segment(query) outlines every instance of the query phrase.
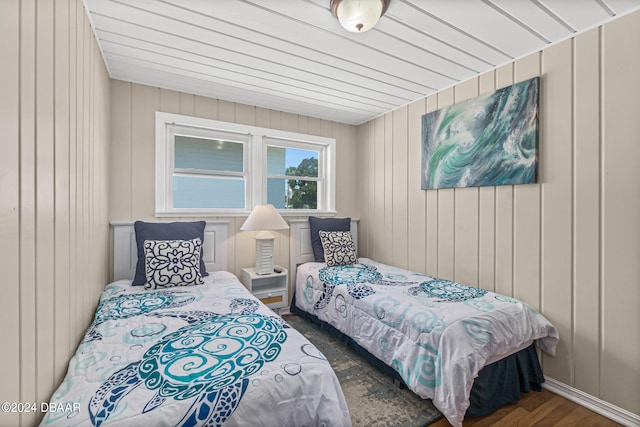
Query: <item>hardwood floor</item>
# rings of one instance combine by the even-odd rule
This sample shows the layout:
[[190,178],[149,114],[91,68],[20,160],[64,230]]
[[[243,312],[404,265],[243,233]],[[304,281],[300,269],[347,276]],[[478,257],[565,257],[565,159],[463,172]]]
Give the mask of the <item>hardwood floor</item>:
[[[578,427],[587,426],[621,426],[619,424],[568,400],[543,388],[541,392],[533,392],[522,394],[519,402],[502,407],[493,413],[483,417],[471,418],[465,418],[463,423],[464,427],[513,426],[523,427],[532,426],[541,427],[550,426],[574,426]],[[428,426],[430,427],[448,427],[452,425],[444,418]]]

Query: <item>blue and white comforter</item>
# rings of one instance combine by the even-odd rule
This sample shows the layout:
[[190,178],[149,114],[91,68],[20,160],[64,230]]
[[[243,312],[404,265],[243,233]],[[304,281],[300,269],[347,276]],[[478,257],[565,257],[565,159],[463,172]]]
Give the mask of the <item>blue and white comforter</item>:
[[105,288],[93,322],[70,362],[66,377],[50,401],[57,407],[74,407],[75,411],[49,412],[40,425],[123,426],[139,425],[154,426],[248,426],[347,426],[351,424],[347,407],[337,378],[323,355],[305,338],[251,295],[233,274],[225,272],[212,272],[203,285],[152,291],[130,286],[130,281],[114,282]]
[[316,316],[355,340],[358,344],[398,372],[410,389],[423,398],[430,398],[452,425],[460,427],[469,404],[469,397],[474,379],[483,367],[527,347],[534,339],[543,351],[554,356],[558,340],[558,333],[555,327],[537,311],[523,302],[485,290],[466,286],[381,264],[362,257],[358,265],[328,268],[324,263],[307,263],[297,267],[296,302],[297,307]]

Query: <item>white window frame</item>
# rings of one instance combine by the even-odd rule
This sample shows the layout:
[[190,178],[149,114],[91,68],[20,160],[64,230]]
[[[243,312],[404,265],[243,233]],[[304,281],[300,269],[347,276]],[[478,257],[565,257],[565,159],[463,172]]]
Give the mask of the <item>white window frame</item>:
[[[156,150],[155,217],[186,216],[247,216],[256,205],[267,203],[267,145],[273,145],[318,151],[318,208],[305,210],[299,209],[279,209],[280,214],[291,216],[322,215],[335,215],[336,140],[332,138],[323,137],[193,117],[161,112],[156,112]],[[244,145],[243,155],[245,183],[245,209],[219,208],[177,208],[173,207],[174,137],[176,133],[184,135],[210,139],[228,139],[234,141],[242,141]]]

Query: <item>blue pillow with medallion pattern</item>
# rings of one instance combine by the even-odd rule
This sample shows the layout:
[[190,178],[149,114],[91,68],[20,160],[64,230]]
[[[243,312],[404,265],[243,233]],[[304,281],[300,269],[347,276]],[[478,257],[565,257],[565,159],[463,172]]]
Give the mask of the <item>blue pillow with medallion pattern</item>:
[[201,240],[197,238],[192,240],[144,240],[146,278],[145,289],[160,289],[178,286],[187,286],[204,284],[200,270]]
[[308,221],[309,219],[311,238],[311,243],[315,262],[325,262],[324,250],[320,238],[319,231],[350,231],[351,227],[351,218],[321,218],[309,216]]
[[[158,223],[139,221],[135,221],[134,226],[137,248],[137,260],[135,276],[132,285],[144,285],[146,281],[144,243],[145,240],[189,240],[198,238],[204,243],[204,232],[206,225],[206,221],[178,222],[156,222]],[[202,251],[200,257],[200,272],[203,277],[208,275],[204,261]]]

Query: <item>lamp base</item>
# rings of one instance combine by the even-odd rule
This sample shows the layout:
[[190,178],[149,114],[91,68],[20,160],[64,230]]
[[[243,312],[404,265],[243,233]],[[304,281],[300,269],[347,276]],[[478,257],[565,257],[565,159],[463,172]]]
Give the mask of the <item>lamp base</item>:
[[275,236],[268,232],[260,232],[256,238],[256,274],[260,275],[273,274],[274,272],[274,268],[273,253]]

